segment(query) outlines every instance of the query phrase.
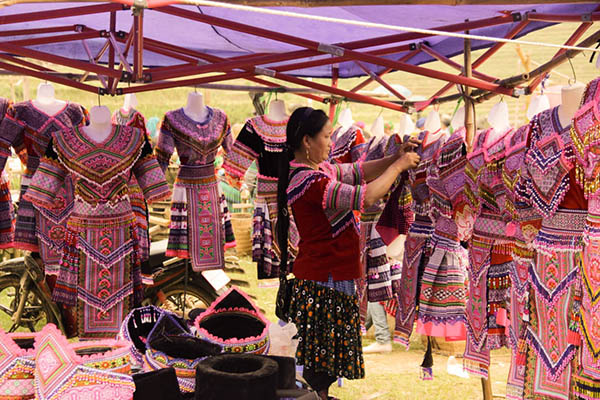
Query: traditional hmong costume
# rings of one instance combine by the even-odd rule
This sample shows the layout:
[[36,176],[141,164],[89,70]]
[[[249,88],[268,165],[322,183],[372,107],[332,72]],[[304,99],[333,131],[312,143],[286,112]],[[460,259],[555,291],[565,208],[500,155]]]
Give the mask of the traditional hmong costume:
[[465,131],[463,129],[454,133],[443,145],[435,155],[427,176],[427,181],[431,198],[431,218],[436,223],[430,242],[433,251],[425,267],[422,277],[418,309],[417,332],[427,336],[443,337],[447,340],[464,340],[466,336],[464,321],[465,302],[467,293],[466,282],[466,271],[468,259],[467,251],[460,243],[462,237],[454,220],[455,206],[464,186],[464,167],[466,163],[466,146],[464,140]]
[[434,161],[434,156],[444,143],[446,138],[444,134],[438,139],[428,144],[429,131],[424,131],[419,134],[418,139],[424,142],[415,150],[421,158],[419,165],[409,171],[408,183],[412,196],[412,209],[415,215],[415,221],[411,224],[406,238],[401,278],[401,287],[398,294],[398,308],[396,314],[396,323],[394,339],[408,347],[410,338],[417,315],[417,305],[419,300],[420,284],[423,272],[431,254],[431,240],[434,229],[433,221],[430,217],[431,205],[431,198],[429,188],[427,184],[427,176]]
[[[0,249],[9,248],[14,247],[14,211],[10,192],[10,188],[7,174],[3,171],[4,167],[5,159],[11,155],[10,148],[10,144],[4,141],[3,135],[0,135],[0,220]],[[0,98],[0,123],[12,107],[12,103],[6,99]]]
[[[140,257],[142,261],[148,260],[149,255],[150,243],[148,214],[147,205],[143,193],[134,176],[132,176],[129,183],[129,196],[132,209],[136,217],[137,234],[139,239]],[[112,115],[112,123],[116,125],[131,126],[142,130],[147,133],[146,126],[146,121],[143,115],[132,107],[125,115],[120,108]]]
[[464,364],[468,371],[487,378],[489,363],[489,351],[509,344],[505,329],[508,323],[508,304],[510,296],[510,280],[512,239],[506,232],[506,221],[502,214],[505,206],[505,190],[502,178],[502,169],[506,154],[506,140],[514,133],[512,129],[491,142],[490,137],[499,134],[491,128],[479,133],[475,140],[473,152],[469,154],[465,172],[464,198],[467,206],[463,207],[459,206],[459,213],[463,215],[472,213],[474,220],[472,234],[469,245],[469,261],[468,265],[469,293],[466,306],[467,340]]
[[30,181],[38,166],[41,158],[44,154],[53,132],[71,127],[85,124],[87,119],[85,110],[79,105],[67,102],[63,109],[53,115],[49,115],[43,111],[35,107],[32,101],[15,104],[13,108],[6,116],[0,125],[0,170],[2,170],[11,146],[26,159],[26,168],[21,181],[21,190],[15,230],[15,247],[23,250],[38,251],[43,261],[47,274],[56,274],[65,240],[65,233],[66,221],[73,207],[73,188],[70,178],[65,179],[64,184],[58,191],[53,204],[43,208],[35,209],[31,203],[23,198],[23,194],[27,191]]
[[0,328],[0,400],[30,400],[35,398],[34,382],[35,366],[35,353],[33,345],[34,340],[40,333],[25,333],[21,332],[7,333]]
[[582,107],[578,110],[573,119],[570,132],[576,157],[576,177],[578,182],[584,190],[584,194],[588,201],[588,208],[584,231],[584,248],[581,272],[582,300],[580,312],[579,332],[581,336],[581,342],[577,359],[578,368],[573,368],[572,387],[573,397],[580,399],[600,399],[600,253],[600,164],[598,160],[600,145],[600,79],[595,79],[589,83],[583,96]]
[[511,322],[509,329],[511,352],[511,362],[507,384],[507,398],[515,400],[523,399],[524,379],[525,368],[523,359],[526,349],[526,327],[528,320],[529,269],[534,260],[535,251],[533,249],[532,242],[539,228],[539,224],[535,225],[539,217],[533,208],[519,200],[516,192],[522,171],[525,167],[525,157],[530,130],[528,124],[517,130],[514,134],[506,138],[506,157],[502,169],[502,173],[505,189],[506,201],[503,214],[509,222],[507,226],[507,234],[513,234],[512,263],[510,273],[511,282],[510,301],[510,308]]
[[361,164],[322,164],[318,171],[293,162],[290,165],[290,183],[287,191],[289,204],[296,220],[300,237],[300,244],[293,271],[296,279],[292,292],[290,319],[297,327],[299,340],[296,357],[298,365],[304,365],[305,377],[317,374],[325,374],[330,384],[338,377],[357,379],[365,377],[360,330],[359,310],[354,280],[361,276],[361,251],[359,243],[359,228],[351,210],[362,210],[366,191]]
[[[69,175],[74,181],[75,203],[67,224],[68,228],[57,283],[53,293],[53,300],[73,307],[78,301],[79,338],[114,337],[118,334],[120,325],[132,306],[142,300],[143,295],[137,234],[135,219],[128,197],[128,184],[130,175],[134,174],[148,202],[164,199],[170,195],[167,183],[143,131],[134,128],[115,125],[107,138],[101,143],[94,142],[78,127],[64,129],[53,134],[53,139],[24,197],[41,208],[53,206],[56,195]],[[133,294],[133,301],[128,297]]]
[[208,107],[208,114],[205,121],[199,123],[189,118],[182,109],[171,111],[165,115],[156,149],[158,160],[164,172],[168,166],[171,156],[176,148],[181,164],[175,185],[171,209],[171,220],[167,255],[191,259],[192,268],[197,271],[223,268],[226,237],[224,226],[224,211],[218,188],[214,163],[218,150],[222,146],[226,152],[230,150],[232,141],[229,123],[226,115],[222,110]]
[[361,157],[367,145],[364,138],[362,130],[353,124],[351,127],[345,130],[341,126],[336,129],[331,136],[332,146],[330,154],[330,162],[345,163],[357,162]]
[[517,192],[521,200],[531,205],[542,218],[541,227],[534,240],[535,262],[530,265],[529,276],[531,288],[530,308],[536,315],[527,326],[526,337],[529,348],[536,355],[534,364],[526,364],[526,383],[529,395],[568,399],[571,381],[571,363],[578,350],[569,333],[576,322],[574,318],[580,305],[579,268],[582,259],[583,235],[588,205],[582,190],[575,182],[574,153],[569,127],[561,127],[558,115],[559,106],[536,115],[530,123],[529,148],[526,154],[526,162]]
[[[232,149],[225,157],[224,167],[228,174],[235,179],[240,180],[252,163],[256,160],[258,167],[257,185],[253,223],[253,242],[252,259],[257,263],[258,275],[259,279],[271,278],[279,276],[279,252],[275,235],[275,228],[277,216],[277,186],[280,157],[287,157],[284,150],[286,142],[286,121],[277,122],[269,120],[266,116],[258,116],[248,120],[234,142]],[[297,250],[298,234],[293,219],[291,219],[289,232],[290,258],[292,260]]]

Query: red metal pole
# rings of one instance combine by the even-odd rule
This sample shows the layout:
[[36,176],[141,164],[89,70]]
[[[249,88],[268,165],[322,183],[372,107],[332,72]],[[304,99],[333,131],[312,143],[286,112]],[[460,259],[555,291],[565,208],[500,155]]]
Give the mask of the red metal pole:
[[42,80],[46,80],[67,86],[93,93],[98,93],[98,89],[96,87],[89,85],[73,80],[34,70],[24,68],[11,64],[0,62],[0,69],[2,69],[18,73],[23,75],[36,77]]
[[[110,69],[115,69],[115,48],[114,50],[113,45],[110,41],[106,41],[109,43],[108,65]],[[114,35],[116,32],[116,14],[115,10],[110,12],[109,32]],[[119,82],[111,77],[109,77],[109,82],[108,84],[111,94],[114,94],[112,89],[116,86],[114,82]]]
[[0,31],[0,37],[15,36],[27,35],[44,34],[52,33],[69,32],[76,31],[76,25],[71,25],[69,26],[64,26],[44,28],[23,29],[19,30],[8,30]]
[[[375,80],[373,77],[369,77],[364,81],[350,90],[353,92],[356,92],[367,86],[369,84]],[[403,62],[407,62],[413,57],[421,51],[419,50],[412,50],[407,54],[400,58],[398,61]],[[393,69],[391,68],[386,68],[386,69],[377,75],[380,77],[393,71]]]
[[[337,88],[338,84],[339,74],[339,66],[335,64],[332,68],[332,85],[330,85],[334,88]],[[332,122],[333,122],[335,118],[336,106],[337,106],[336,102],[334,98],[330,98],[329,113],[329,117]]]
[[9,55],[0,53],[0,58],[3,59],[10,61],[15,64],[17,64],[30,68],[43,72],[52,72],[56,73],[57,71],[35,64],[32,63],[19,58],[13,57]]
[[395,96],[401,100],[405,100],[406,98],[401,94],[397,91],[390,85],[382,79],[375,73],[371,71],[367,68],[362,63],[357,61],[356,63],[363,71],[369,75],[381,85],[389,91]]
[[16,46],[33,46],[47,44],[82,40],[100,37],[99,33],[91,32],[82,32],[78,33],[62,35],[50,36],[38,38],[22,39],[9,41],[5,41],[2,43],[10,44]]
[[114,11],[124,10],[124,6],[120,4],[112,3],[97,5],[89,6],[83,6],[61,9],[43,11],[8,15],[0,16],[0,25],[13,24],[18,23],[70,17],[102,13]]
[[595,12],[583,15],[579,14],[552,14],[532,12],[528,14],[528,19],[531,21],[558,22],[558,23],[565,22],[578,22],[587,21],[591,22],[600,21],[600,12]]
[[[421,50],[427,54],[446,64],[459,71],[463,71],[463,66],[455,62],[434,50],[434,49],[424,44],[421,45]],[[472,71],[473,75],[478,76],[479,78],[489,82],[493,82],[499,79],[493,77],[477,71],[473,69]]]
[[134,15],[134,62],[133,73],[135,81],[141,81],[143,74],[143,13],[143,9],[139,10],[137,15]]
[[[565,45],[574,45],[577,41],[593,24],[586,22],[579,25],[579,26],[575,31],[569,38],[565,43]],[[529,93],[533,93],[537,87],[542,81],[547,74],[548,73],[543,73],[534,79],[529,85],[527,89]],[[566,49],[559,49],[553,58],[555,58],[566,52]]]

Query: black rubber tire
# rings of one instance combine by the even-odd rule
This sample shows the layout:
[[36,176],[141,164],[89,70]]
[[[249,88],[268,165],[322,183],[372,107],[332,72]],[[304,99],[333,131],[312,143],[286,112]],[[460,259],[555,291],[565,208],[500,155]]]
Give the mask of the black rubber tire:
[[[20,284],[20,278],[14,275],[0,276],[0,327],[7,332],[11,330],[12,321],[10,319],[9,311],[15,312],[18,304],[18,300]],[[41,326],[33,326],[34,330],[24,322],[16,329],[19,331],[27,331],[34,332],[40,329],[48,323],[56,324],[57,322],[52,311],[51,307],[42,300],[43,298],[37,287],[32,285],[29,292],[28,296],[30,300],[25,305],[24,315],[27,311],[28,306],[39,308],[45,315],[45,322],[41,320]],[[6,291],[11,287],[15,290],[10,292],[15,294],[15,298],[8,297]],[[32,305],[31,301],[38,303]]]
[[196,368],[196,400],[221,400],[225,399],[246,400],[276,400],[276,389],[278,377],[278,366],[277,362],[267,357],[250,354],[222,354],[217,356],[207,358],[199,363]]
[[[186,318],[187,318],[191,310],[197,308],[208,308],[217,297],[216,291],[210,292],[203,288],[195,285],[187,285]],[[168,299],[173,296],[177,299],[181,301],[185,288],[182,282],[164,290],[165,299]],[[174,312],[181,317],[181,310],[170,307],[166,307],[164,302],[157,298],[153,298],[153,303],[155,306],[169,310]],[[200,301],[198,302],[193,302],[194,298]]]

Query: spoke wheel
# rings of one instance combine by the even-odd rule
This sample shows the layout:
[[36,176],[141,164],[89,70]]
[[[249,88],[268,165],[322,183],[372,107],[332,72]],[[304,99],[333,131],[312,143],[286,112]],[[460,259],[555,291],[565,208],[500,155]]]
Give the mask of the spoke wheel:
[[161,308],[171,311],[181,317],[183,316],[184,302],[185,304],[185,317],[187,320],[189,311],[195,308],[208,308],[211,303],[215,300],[215,297],[201,288],[190,286],[187,287],[187,293],[184,297],[184,285],[178,285],[168,289],[164,293],[164,301],[159,300],[154,304]]
[[7,332],[24,331],[35,332],[41,330],[47,323],[56,323],[50,307],[42,301],[42,297],[39,293],[37,288],[31,287],[26,295],[27,297],[20,324],[16,325],[13,320],[13,316],[16,312],[20,299],[20,295],[19,291],[20,285],[20,280],[13,276],[0,278],[0,327]]

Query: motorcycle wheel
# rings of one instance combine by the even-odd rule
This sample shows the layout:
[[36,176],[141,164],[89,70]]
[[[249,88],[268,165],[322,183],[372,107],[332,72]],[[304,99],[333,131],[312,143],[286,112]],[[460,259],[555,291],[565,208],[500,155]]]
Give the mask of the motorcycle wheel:
[[[164,296],[158,296],[154,304],[159,307],[173,312],[181,317],[183,316],[184,294],[184,284],[179,284],[168,288],[164,292]],[[214,292],[210,292],[200,287],[188,285],[185,297],[185,319],[188,319],[188,315],[191,310],[197,308],[208,308],[213,301],[217,299],[217,294]]]
[[35,332],[40,330],[48,323],[57,323],[53,313],[49,305],[44,302],[41,294],[36,287],[30,287],[25,304],[20,325],[17,326],[13,321],[12,317],[15,313],[19,304],[20,296],[19,290],[20,286],[20,279],[15,276],[12,275],[0,277],[0,327],[7,332],[13,332],[18,331],[23,332]]

